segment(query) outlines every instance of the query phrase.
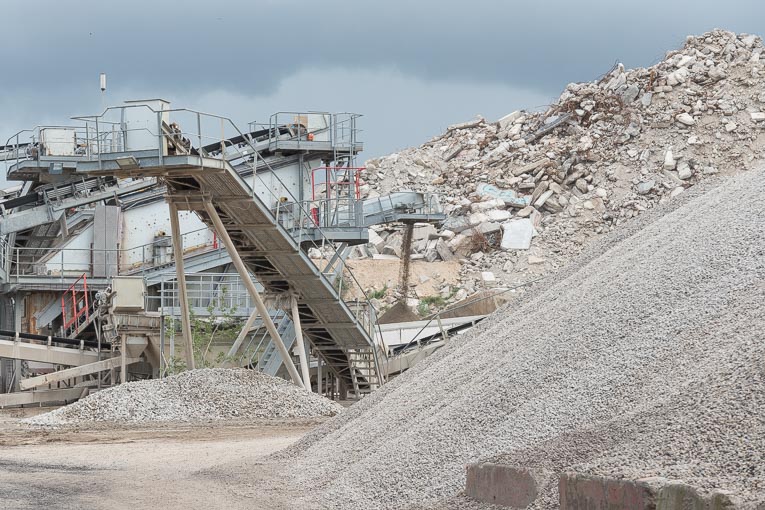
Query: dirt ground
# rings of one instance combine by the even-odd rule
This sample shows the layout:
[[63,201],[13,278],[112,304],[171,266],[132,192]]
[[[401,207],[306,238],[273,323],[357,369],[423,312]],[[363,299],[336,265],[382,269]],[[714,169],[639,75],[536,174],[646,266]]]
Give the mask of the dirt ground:
[[[410,283],[415,284],[414,293],[417,297],[433,296],[438,295],[441,287],[445,285],[457,285],[459,281],[459,273],[460,265],[459,261],[437,262],[412,261],[410,267]],[[386,286],[391,290],[396,288],[399,282],[400,260],[383,260],[361,259],[359,260],[348,260],[348,265],[361,286],[365,289],[372,289],[379,290]]]
[[217,508],[278,509],[285,503],[284,494],[269,494],[270,490],[254,480],[269,480],[269,473],[258,472],[266,468],[259,461],[268,455],[290,445],[318,424],[318,421],[296,420],[265,421],[259,423],[195,424],[174,424],[146,427],[98,426],[74,429],[43,430],[19,424],[20,418],[46,410],[0,410],[0,509],[125,509],[156,508],[169,509]]

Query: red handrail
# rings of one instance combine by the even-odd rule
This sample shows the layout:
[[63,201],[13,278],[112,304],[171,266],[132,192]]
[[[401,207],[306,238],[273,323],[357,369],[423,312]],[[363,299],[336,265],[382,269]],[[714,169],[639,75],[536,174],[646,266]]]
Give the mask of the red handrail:
[[[85,272],[83,275],[68,288],[61,297],[62,314],[64,325],[64,329],[67,329],[84,315],[87,322],[89,319],[89,309],[87,283],[87,278]],[[71,311],[71,316],[67,319],[67,308]],[[82,289],[78,289],[78,284],[82,281]]]
[[324,167],[319,167],[312,169],[311,176],[311,182],[312,200],[316,200],[316,188],[315,173],[318,171],[325,171],[325,178],[324,182],[318,184],[327,185],[327,183],[334,184],[350,184],[348,181],[330,181],[330,172],[335,170],[348,171],[352,171],[354,174],[353,178],[354,190],[354,195],[356,199],[360,199],[360,173],[367,168],[363,167],[340,167],[334,166],[332,167],[326,166]]

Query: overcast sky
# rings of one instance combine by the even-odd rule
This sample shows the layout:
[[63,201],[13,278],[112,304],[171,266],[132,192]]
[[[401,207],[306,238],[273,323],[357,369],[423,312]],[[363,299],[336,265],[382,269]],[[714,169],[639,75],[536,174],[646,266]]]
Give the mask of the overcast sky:
[[646,0],[627,2],[616,0],[469,0],[304,1],[292,0],[184,1],[2,0],[0,42],[3,63],[0,72],[0,145],[14,132],[40,124],[64,123],[71,115],[93,114],[101,109],[98,73],[108,73],[107,103],[116,104],[126,99],[163,97],[174,105],[228,116],[238,123],[267,120],[271,113],[282,110],[351,111],[364,114],[365,159],[420,144],[449,125],[481,114],[493,120],[512,110],[540,108],[554,100],[568,82],[595,79],[619,60],[628,67],[647,66],[661,60],[666,50],[681,46],[687,34],[698,34],[716,27],[742,32],[765,34],[765,0]]

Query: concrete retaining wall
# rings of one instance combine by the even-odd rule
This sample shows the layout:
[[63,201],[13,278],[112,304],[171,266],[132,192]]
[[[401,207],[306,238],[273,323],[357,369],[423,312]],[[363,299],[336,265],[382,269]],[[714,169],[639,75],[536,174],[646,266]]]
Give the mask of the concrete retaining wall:
[[[560,510],[765,510],[765,503],[744,505],[732,494],[722,491],[704,493],[684,483],[657,477],[633,480],[593,476],[579,473],[563,473],[558,478]],[[545,481],[556,475],[548,471],[491,463],[480,463],[468,465],[465,495],[474,500],[515,509],[524,509],[536,499]]]
[[499,464],[486,463],[470,464],[467,469],[466,496],[479,501],[512,508],[524,509],[536,499],[539,491],[539,482],[553,473],[536,470],[532,470]]

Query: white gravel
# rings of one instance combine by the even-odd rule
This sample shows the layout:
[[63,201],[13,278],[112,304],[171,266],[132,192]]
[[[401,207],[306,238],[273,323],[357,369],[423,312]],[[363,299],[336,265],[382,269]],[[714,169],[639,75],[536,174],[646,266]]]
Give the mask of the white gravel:
[[342,406],[319,395],[304,390],[282,379],[243,369],[198,369],[162,379],[132,382],[95,393],[68,406],[24,420],[27,424],[48,426],[69,425],[97,422],[147,423],[156,422],[186,422],[265,418],[307,418],[336,415],[343,410]]
[[[399,508],[432,504],[464,489],[466,463],[501,455],[506,461],[548,465],[559,469],[575,467],[597,473],[668,476],[702,487],[727,489],[754,500],[765,487],[765,312],[765,170],[755,170],[727,180],[707,193],[693,192],[669,210],[656,210],[591,249],[577,264],[440,351],[317,430],[273,461],[287,466],[285,474],[306,497],[295,501],[294,508]],[[548,490],[537,507],[556,508],[557,501]]]

